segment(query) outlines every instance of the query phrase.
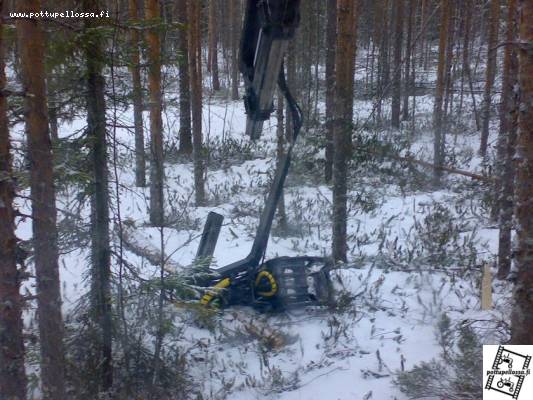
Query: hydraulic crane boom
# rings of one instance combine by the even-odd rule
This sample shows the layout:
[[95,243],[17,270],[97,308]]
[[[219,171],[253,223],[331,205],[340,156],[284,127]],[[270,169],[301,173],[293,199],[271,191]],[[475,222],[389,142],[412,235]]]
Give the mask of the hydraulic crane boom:
[[282,65],[282,61],[288,45],[288,41],[293,37],[299,22],[299,6],[300,0],[247,0],[239,60],[240,70],[244,79],[246,90],[244,98],[247,116],[246,133],[253,141],[259,138],[262,130],[263,122],[268,119],[272,110],[272,100],[278,76]]
[[[289,40],[293,37],[299,22],[299,0],[247,0],[241,45],[240,58],[240,68],[244,78],[246,92],[244,98],[247,117],[246,133],[254,140],[260,137],[264,120],[268,119],[272,110],[272,98],[277,84],[286,99],[292,119],[293,132],[285,155],[278,163],[265,206],[261,213],[259,224],[250,253],[245,258],[215,270],[220,277],[212,283],[212,288],[203,296],[201,303],[208,306],[215,298],[226,305],[239,304],[253,305],[263,309],[281,309],[294,305],[328,303],[331,294],[329,276],[330,260],[323,257],[280,257],[263,261],[272,224],[290,165],[293,148],[302,125],[301,112],[286,84],[283,66],[283,58]],[[214,213],[210,213],[197,254],[197,260],[208,264],[213,253],[223,217]]]

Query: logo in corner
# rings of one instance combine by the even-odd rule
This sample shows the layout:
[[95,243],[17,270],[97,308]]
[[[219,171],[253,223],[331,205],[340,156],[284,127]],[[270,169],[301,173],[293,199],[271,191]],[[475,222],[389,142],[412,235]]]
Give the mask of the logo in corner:
[[484,345],[483,350],[484,383],[483,400],[531,399],[533,395],[533,377],[530,377],[531,372],[529,368],[533,352],[533,345],[508,345],[504,346]]

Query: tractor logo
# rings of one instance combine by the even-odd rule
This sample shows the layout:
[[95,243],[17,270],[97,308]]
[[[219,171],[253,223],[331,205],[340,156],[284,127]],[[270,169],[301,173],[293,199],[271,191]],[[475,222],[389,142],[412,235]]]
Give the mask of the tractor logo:
[[533,354],[533,346],[484,346],[483,352],[485,376],[485,381],[483,397],[484,400],[505,400],[511,398],[516,400],[525,399],[531,399],[533,395],[533,378],[529,378],[530,372],[529,366],[531,361],[531,354]]

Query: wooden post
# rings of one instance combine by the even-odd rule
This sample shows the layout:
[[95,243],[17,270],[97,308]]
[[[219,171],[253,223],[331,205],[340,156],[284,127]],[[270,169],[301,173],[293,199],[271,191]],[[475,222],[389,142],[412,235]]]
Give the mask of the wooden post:
[[481,289],[481,310],[488,310],[492,309],[492,276],[490,267],[490,263],[485,263],[483,267]]

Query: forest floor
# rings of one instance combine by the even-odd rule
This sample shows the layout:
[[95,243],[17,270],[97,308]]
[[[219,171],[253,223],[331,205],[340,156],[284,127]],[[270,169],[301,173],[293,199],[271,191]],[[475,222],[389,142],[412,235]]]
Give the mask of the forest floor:
[[[408,399],[393,383],[398,371],[410,369],[421,362],[441,357],[437,326],[445,313],[457,329],[465,323],[475,328],[485,344],[501,342],[506,333],[499,328],[509,322],[509,287],[503,283],[494,284],[494,309],[480,311],[480,281],[483,262],[493,262],[497,246],[498,229],[489,220],[483,185],[461,176],[445,176],[443,189],[434,192],[428,184],[431,171],[383,159],[378,168],[367,160],[373,141],[386,143],[401,155],[410,154],[427,161],[432,159],[431,96],[418,96],[416,109],[417,123],[414,128],[406,121],[401,132],[370,128],[360,133],[363,152],[358,152],[351,172],[348,229],[349,263],[332,273],[339,305],[330,309],[303,309],[277,314],[262,314],[245,307],[227,309],[201,324],[189,309],[168,304],[165,311],[174,328],[166,335],[165,346],[179,349],[186,361],[186,373],[196,392],[201,392],[204,399],[341,399]],[[117,207],[119,203],[122,226],[144,247],[170,255],[168,264],[182,272],[192,262],[207,213],[214,210],[225,217],[214,257],[215,265],[222,266],[245,257],[251,246],[265,194],[275,169],[276,121],[272,117],[257,144],[244,137],[245,115],[242,103],[214,97],[204,107],[204,135],[208,148],[207,190],[209,206],[194,207],[192,163],[181,159],[172,145],[166,145],[166,214],[171,222],[163,231],[148,225],[149,189],[134,186],[133,134],[127,128],[110,129],[110,163],[110,185],[113,195],[113,252],[119,253]],[[301,133],[284,195],[290,229],[283,236],[276,221],[265,256],[328,255],[331,247],[331,188],[322,179],[324,151],[317,150],[322,128],[315,127]],[[88,289],[85,278],[89,270],[89,245],[81,245],[69,230],[69,214],[88,223],[90,207],[87,199],[80,204],[77,185],[61,185],[57,198],[62,231],[61,276],[65,314],[68,322],[80,298]],[[456,167],[478,173],[481,165],[477,155],[478,133],[468,126],[461,128],[456,126],[454,132],[448,132],[449,161]],[[157,279],[159,268],[125,248],[122,256],[143,280]],[[164,118],[167,143],[176,143],[179,119],[175,107],[167,107]],[[85,124],[83,116],[60,127],[61,137],[79,137]],[[358,123],[365,121],[371,109],[371,101],[357,100],[354,109]],[[19,222],[17,233],[23,240],[31,237],[31,220]],[[131,109],[118,110],[117,123],[132,126]],[[28,204],[21,200],[21,211],[28,212]],[[154,337],[149,335],[143,339],[149,347]],[[115,277],[123,273],[114,262]],[[25,286],[33,292],[31,280]]]

